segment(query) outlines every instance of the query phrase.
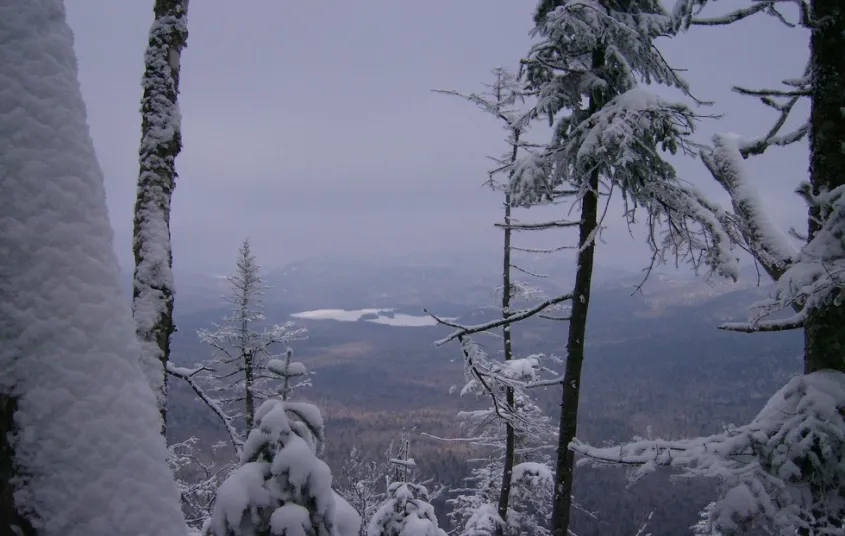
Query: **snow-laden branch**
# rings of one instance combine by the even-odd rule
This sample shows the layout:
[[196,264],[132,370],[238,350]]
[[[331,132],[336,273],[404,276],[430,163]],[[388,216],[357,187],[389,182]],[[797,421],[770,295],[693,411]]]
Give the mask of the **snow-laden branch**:
[[491,330],[503,326],[515,323],[529,318],[557,304],[570,300],[574,297],[570,292],[544,301],[530,308],[517,311],[507,317],[481,324],[467,326],[455,323],[437,316],[427,311],[424,311],[428,314],[439,324],[456,329],[453,333],[435,342],[435,346],[441,346],[460,337]]
[[795,97],[810,96],[810,89],[785,90],[769,89],[753,89],[736,86],[732,90],[742,95],[766,97]]
[[[742,332],[775,331],[799,328],[813,311],[841,303],[845,296],[845,245],[841,239],[845,234],[845,185],[828,192],[817,195],[810,193],[806,184],[802,191],[808,201],[822,216],[820,229],[805,246],[788,258],[783,271],[777,275],[773,292],[769,298],[753,306],[754,318],[748,323],[731,324],[722,328]],[[770,316],[787,309],[795,310],[795,314],[786,319],[765,320]]]
[[774,320],[762,321],[761,320],[750,322],[734,322],[721,324],[718,329],[729,331],[745,333],[772,332],[793,330],[802,328],[806,319],[806,312],[802,311],[787,318]]
[[740,231],[744,240],[753,256],[758,260],[770,276],[776,280],[783,274],[796,250],[784,235],[768,217],[749,179],[745,174],[741,149],[743,142],[738,136],[723,134],[714,136],[712,149],[700,152],[702,160],[714,178],[730,196],[735,214],[738,218]]
[[[708,0],[677,0],[674,11],[675,25],[676,30],[692,26],[720,26],[732,24],[762,12],[773,17],[786,26],[793,27],[799,25],[808,26],[810,19],[810,8],[807,0],[752,0],[750,6],[734,10],[719,16],[702,18],[696,16],[708,2]],[[799,17],[797,22],[791,22],[776,8],[784,4],[793,4],[797,6],[799,11]]]
[[240,456],[243,446],[243,442],[233,424],[232,419],[220,406],[216,401],[206,394],[196,381],[194,375],[202,371],[209,370],[205,367],[201,367],[193,369],[184,368],[175,366],[172,362],[168,362],[165,369],[167,374],[185,381],[194,391],[198,398],[220,419],[226,430],[237,456]]
[[840,493],[845,483],[845,466],[841,462],[845,453],[845,374],[831,369],[793,378],[773,396],[762,410],[748,425],[728,428],[722,433],[709,436],[675,441],[636,438],[631,443],[606,447],[594,447],[576,440],[569,447],[585,457],[579,463],[628,466],[632,468],[631,476],[636,479],[662,466],[680,469],[683,476],[715,478],[721,480],[721,497],[708,509],[705,521],[711,530],[707,534],[735,535],[752,522],[762,522],[776,529],[809,534],[841,534],[841,520],[845,514],[845,500]]

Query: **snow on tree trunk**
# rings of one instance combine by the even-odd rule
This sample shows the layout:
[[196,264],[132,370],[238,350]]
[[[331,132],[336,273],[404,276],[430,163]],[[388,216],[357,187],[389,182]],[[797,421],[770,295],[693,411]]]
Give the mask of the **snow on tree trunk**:
[[[816,22],[811,31],[810,49],[811,57],[811,83],[810,146],[810,177],[812,193],[817,195],[832,191],[845,185],[845,96],[845,56],[842,52],[845,45],[845,8],[840,0],[811,0],[812,20]],[[809,310],[805,325],[805,373],[826,369],[845,371],[845,303],[841,300],[831,300],[826,306]],[[822,228],[823,217],[820,205],[811,205],[809,216],[809,240],[813,240]],[[845,222],[840,222],[840,231],[829,246],[841,254]],[[845,213],[841,212],[836,216],[841,220],[845,218]]]
[[122,300],[117,259],[112,251],[113,237],[107,214],[103,180],[86,123],[86,113],[79,86],[72,37],[61,0],[18,1],[0,0],[0,136],[0,275],[0,424],[5,429],[12,421],[16,433],[3,435],[0,445],[0,514],[0,533],[33,533],[25,525],[9,526],[21,514],[40,536],[112,536],[119,534],[177,535],[186,533],[176,485],[166,463],[167,452],[153,394],[138,363],[139,350],[128,305]]
[[145,57],[145,71],[142,82],[143,94],[141,103],[142,123],[142,135],[139,152],[140,167],[135,208],[133,239],[135,267],[133,287],[133,311],[137,335],[141,343],[141,364],[151,387],[156,394],[162,421],[162,431],[166,426],[167,375],[165,371],[170,353],[170,337],[175,330],[173,318],[173,303],[174,295],[170,230],[170,205],[176,177],[175,160],[181,149],[181,118],[177,103],[181,54],[187,39],[187,0],[156,0],[154,8],[155,19],[149,33],[149,42]]

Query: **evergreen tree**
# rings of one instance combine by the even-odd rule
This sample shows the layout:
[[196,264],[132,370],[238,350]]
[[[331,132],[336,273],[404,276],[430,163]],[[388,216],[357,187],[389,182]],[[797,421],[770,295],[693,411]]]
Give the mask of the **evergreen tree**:
[[[701,534],[737,534],[758,526],[784,534],[817,535],[842,533],[845,516],[845,474],[842,469],[845,456],[845,329],[845,305],[842,300],[845,268],[845,177],[845,152],[838,141],[845,138],[845,122],[832,120],[845,104],[845,57],[839,52],[845,42],[845,13],[840,2],[832,0],[798,0],[794,2],[751,0],[747,6],[716,17],[699,17],[706,0],[679,0],[674,27],[727,25],[762,12],[791,25],[781,8],[792,3],[797,7],[796,25],[810,30],[810,59],[802,76],[784,81],[784,89],[734,89],[757,98],[780,113],[775,125],[763,136],[747,139],[734,135],[718,135],[700,155],[715,179],[730,196],[738,232],[733,234],[777,283],[770,299],[758,305],[751,322],[723,324],[723,329],[752,333],[804,328],[804,376],[795,378],[773,396],[754,420],[743,426],[730,426],[724,433],[686,440],[639,440],[614,448],[596,449],[575,441],[572,448],[599,463],[620,463],[644,473],[660,465],[682,468],[689,475],[719,478],[722,488],[719,498],[707,508],[696,530]],[[758,201],[751,178],[744,173],[743,159],[810,137],[810,174],[796,189],[809,205],[808,231],[798,252],[777,231]],[[810,117],[792,131],[783,132],[801,99],[810,99]],[[787,310],[793,314],[778,318],[770,315]]]
[[[231,314],[225,317],[222,325],[218,325],[212,330],[198,330],[199,338],[213,349],[214,355],[208,366],[207,380],[211,387],[208,392],[221,395],[215,403],[229,409],[225,412],[231,419],[242,418],[244,427],[248,430],[253,426],[256,405],[274,395],[267,383],[283,379],[282,388],[283,399],[287,399],[290,390],[300,384],[289,382],[297,378],[307,379],[307,372],[301,363],[290,361],[291,351],[286,351],[284,360],[279,359],[271,353],[276,345],[285,344],[303,337],[306,330],[302,328],[295,328],[293,323],[289,322],[259,329],[257,325],[265,320],[262,298],[266,287],[259,272],[260,268],[252,251],[249,240],[245,240],[239,250],[235,273],[228,277],[231,293],[224,298],[233,306]],[[239,410],[232,409],[238,406],[243,409]]]
[[387,499],[373,515],[367,528],[367,536],[446,536],[446,532],[439,528],[437,518],[426,487],[413,482],[413,470],[416,466],[414,459],[410,457],[410,441],[403,437],[397,457],[390,460],[395,470],[393,482],[389,483],[387,490]]
[[581,380],[596,242],[607,207],[599,209],[602,196],[607,204],[615,193],[621,197],[629,223],[636,221],[637,209],[645,213],[649,227],[648,244],[653,252],[653,262],[660,262],[667,254],[680,256],[697,266],[702,262],[724,275],[738,275],[731,237],[721,226],[721,213],[690,186],[681,182],[660,151],[692,153],[688,139],[697,118],[687,106],[665,101],[639,86],[641,81],[671,86],[689,95],[687,85],[665,61],[652,41],[672,31],[674,20],[656,0],[571,0],[542,2],[538,9],[534,34],[539,40],[524,61],[526,85],[537,95],[536,116],[548,118],[555,131],[545,153],[528,155],[514,165],[510,188],[515,204],[528,205],[552,201],[556,190],[562,186],[574,190],[579,213],[576,271],[567,342],[566,368],[564,374],[552,528],[555,536],[566,536],[570,523],[574,459],[568,445],[576,437]]
[[335,496],[331,488],[332,476],[328,466],[316,456],[322,447],[323,425],[319,410],[310,404],[294,404],[275,399],[264,401],[255,414],[255,426],[245,443],[239,467],[227,477],[218,491],[214,512],[205,529],[206,533],[216,536],[334,536]]

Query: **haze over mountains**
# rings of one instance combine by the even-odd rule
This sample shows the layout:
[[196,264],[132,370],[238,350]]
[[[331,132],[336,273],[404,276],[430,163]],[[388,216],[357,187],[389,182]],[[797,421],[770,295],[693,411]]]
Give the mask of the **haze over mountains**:
[[[264,297],[268,322],[279,323],[291,320],[308,329],[308,339],[294,343],[295,354],[314,372],[313,386],[301,395],[319,405],[327,424],[327,461],[337,470],[351,446],[360,446],[376,457],[403,428],[443,437],[458,436],[454,415],[475,402],[448,393],[451,386],[462,383],[463,365],[457,345],[436,346],[432,343],[449,332],[445,327],[432,325],[424,310],[470,325],[497,317],[498,261],[473,257],[463,262],[433,256],[356,259],[320,257],[266,271],[265,282],[271,287]],[[751,335],[724,332],[715,328],[721,322],[746,318],[748,306],[766,294],[753,267],[748,267],[738,283],[679,271],[655,270],[641,288],[642,271],[598,268],[592,298],[582,396],[581,437],[594,442],[650,434],[672,437],[714,432],[730,422],[744,422],[758,412],[767,395],[800,370],[802,341],[798,333]],[[600,492],[625,476],[620,470],[581,470],[575,493],[587,507],[599,509],[599,520],[580,515],[575,518],[579,534],[632,534],[651,509],[663,534],[674,534],[690,525],[708,497],[707,483],[682,482],[667,486],[665,476],[652,478],[612,498]],[[173,360],[189,366],[208,359],[209,352],[196,337],[196,329],[207,328],[229,311],[221,296],[228,288],[222,274],[177,274],[176,319],[178,330],[173,339]],[[415,450],[424,471],[451,485],[459,485],[469,453],[459,446],[438,442],[417,434]],[[197,434],[209,439],[223,438],[215,420],[184,386],[175,385],[171,400],[172,434],[181,437]],[[516,328],[514,347],[519,354],[540,353],[564,356],[566,331],[560,322],[534,319]],[[549,275],[545,279],[523,278],[550,296],[568,291],[573,266],[565,259],[540,258],[530,264],[531,271]],[[546,412],[557,415],[560,394],[551,387],[537,397]],[[491,353],[498,352],[498,338],[478,336]],[[678,504],[675,495],[702,499]],[[672,486],[687,486],[700,490],[677,492]]]

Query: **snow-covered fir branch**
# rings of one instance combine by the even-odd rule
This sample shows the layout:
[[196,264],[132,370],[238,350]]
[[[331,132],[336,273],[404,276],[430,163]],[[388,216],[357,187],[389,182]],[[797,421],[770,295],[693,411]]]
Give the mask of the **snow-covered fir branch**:
[[[708,4],[709,0],[676,0],[674,15],[676,28],[686,28],[690,26],[724,26],[743,20],[759,13],[763,13],[773,17],[780,22],[791,27],[799,25],[808,25],[810,18],[810,8],[808,0],[750,0],[750,5],[727,12],[717,16],[703,17],[698,16],[704,7]],[[777,8],[790,4],[794,5],[797,10],[797,21],[792,22]]]
[[845,469],[841,462],[845,453],[845,373],[827,370],[793,378],[772,397],[760,413],[748,425],[728,427],[723,433],[686,440],[636,439],[630,443],[607,447],[594,447],[574,440],[571,449],[585,457],[582,463],[624,465],[632,467],[631,477],[636,479],[662,466],[680,469],[683,476],[718,479],[721,487],[720,498],[708,507],[698,529],[707,528],[702,534],[734,535],[756,526],[766,527],[779,533],[838,534],[844,529],[845,499],[841,491],[845,485]]

